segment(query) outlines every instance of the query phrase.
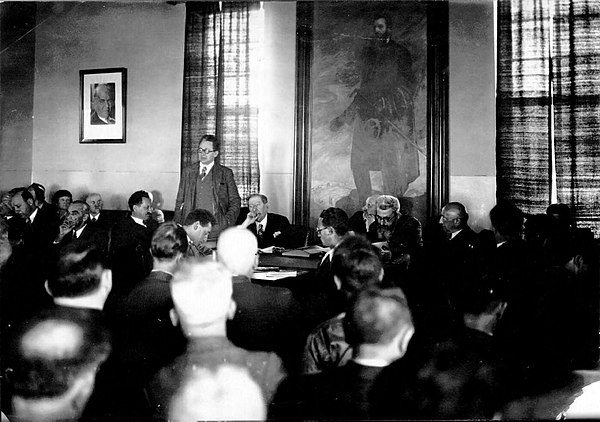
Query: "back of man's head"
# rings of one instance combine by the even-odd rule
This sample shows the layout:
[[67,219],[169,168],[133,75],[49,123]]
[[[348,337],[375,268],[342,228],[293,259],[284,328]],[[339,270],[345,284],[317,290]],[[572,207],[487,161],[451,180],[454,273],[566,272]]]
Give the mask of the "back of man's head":
[[353,295],[357,291],[362,288],[378,284],[382,280],[383,274],[383,269],[382,264],[377,252],[368,240],[362,236],[349,236],[340,243],[335,249],[331,262],[331,269],[335,279],[339,281],[341,290],[349,296]]
[[201,332],[206,328],[215,325],[222,326],[224,331],[227,319],[233,316],[231,312],[235,310],[232,299],[232,284],[231,273],[220,263],[207,259],[200,261],[183,262],[175,272],[171,284],[171,292],[176,312],[186,335],[195,335]]
[[501,235],[506,239],[514,239],[520,237],[523,227],[524,217],[522,211],[512,203],[507,201],[502,201],[493,207],[489,214],[492,226],[494,227],[495,231]]
[[95,376],[98,366],[107,359],[110,349],[110,336],[97,315],[85,310],[77,310],[70,308],[57,308],[42,312],[18,327],[15,336],[12,340],[11,355],[9,356],[10,380],[13,390],[13,409],[18,420],[47,421],[78,420],[81,413],[93,389]]
[[201,226],[206,227],[209,223],[213,225],[217,224],[214,215],[210,211],[203,209],[197,209],[188,213],[183,223],[183,226],[190,226],[197,222],[199,222]]
[[215,368],[195,368],[186,375],[181,386],[171,401],[169,408],[170,420],[179,421],[222,420],[264,420],[266,416],[266,408],[260,387],[251,377],[246,369],[238,366],[224,364]]
[[411,313],[405,296],[400,288],[383,289],[374,287],[359,292],[352,301],[344,320],[344,330],[347,342],[352,346],[367,345],[386,345],[393,341],[402,331],[413,331],[413,323]]
[[55,298],[61,298],[63,297],[72,298],[84,296],[94,293],[100,288],[104,271],[106,270],[104,255],[98,248],[91,244],[87,243],[72,242],[62,248],[56,266],[48,280],[47,287],[50,294]]
[[345,235],[348,231],[349,227],[349,219],[347,213],[339,208],[331,207],[322,211],[319,218],[322,218],[323,226],[333,228],[336,234],[341,237]]
[[175,260],[182,256],[186,253],[188,245],[187,236],[183,228],[171,221],[162,224],[157,228],[151,239],[151,254],[155,259],[167,261]]
[[28,188],[28,189],[31,193],[33,191],[35,195],[34,200],[42,202],[45,201],[45,193],[46,191],[44,186],[38,183],[33,182]]
[[221,233],[217,242],[217,253],[218,259],[233,275],[240,275],[251,276],[257,264],[257,258],[256,256],[258,248],[256,236],[246,229],[236,226],[227,229]]

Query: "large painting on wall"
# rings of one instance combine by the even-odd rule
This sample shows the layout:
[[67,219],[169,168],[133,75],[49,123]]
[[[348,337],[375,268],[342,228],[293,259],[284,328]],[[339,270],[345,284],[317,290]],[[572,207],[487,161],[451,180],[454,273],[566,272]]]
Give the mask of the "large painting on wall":
[[[447,16],[447,7],[423,2],[353,2],[330,2],[298,3],[298,90],[297,151],[301,158],[296,167],[296,205],[296,219],[314,226],[321,210],[332,206],[342,208],[350,215],[361,208],[370,195],[389,194],[399,198],[404,212],[412,214],[424,222],[435,212],[433,202],[440,202],[445,181],[445,161],[439,156],[446,137],[434,132],[436,119],[443,119],[443,98],[435,98],[434,88],[439,89],[435,74],[446,72],[447,67],[439,67],[447,52],[447,28],[444,45],[437,34],[444,33],[443,16]],[[442,26],[432,34],[431,25],[440,25],[440,15]]]

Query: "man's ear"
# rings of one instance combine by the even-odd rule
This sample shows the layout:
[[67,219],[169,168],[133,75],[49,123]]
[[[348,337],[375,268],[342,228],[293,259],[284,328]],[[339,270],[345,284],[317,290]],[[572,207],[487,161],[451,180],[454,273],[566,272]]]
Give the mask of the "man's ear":
[[584,259],[582,255],[578,254],[573,257],[573,262],[576,268],[578,274],[580,272],[583,267],[584,263]]
[[52,297],[52,295],[51,291],[49,287],[48,281],[47,279],[44,283],[44,285],[45,289],[48,294],[48,295]]
[[337,290],[341,290],[342,282],[339,276],[335,275],[333,277],[335,285],[336,285],[337,289]]
[[235,301],[236,300],[231,299],[229,307],[227,314],[227,319],[231,320],[232,319],[234,318],[237,308],[237,305]]
[[399,345],[401,356],[401,357],[404,356],[407,350],[409,342],[414,334],[415,330],[414,326],[410,325],[412,326],[409,327],[405,330],[401,331],[401,337]]
[[108,295],[112,289],[113,284],[112,281],[112,270],[110,269],[105,269],[102,271],[101,278],[101,287],[105,292],[107,296],[109,296]]
[[178,326],[179,322],[179,318],[177,313],[175,309],[170,309],[169,314],[170,319],[173,326],[176,327]]

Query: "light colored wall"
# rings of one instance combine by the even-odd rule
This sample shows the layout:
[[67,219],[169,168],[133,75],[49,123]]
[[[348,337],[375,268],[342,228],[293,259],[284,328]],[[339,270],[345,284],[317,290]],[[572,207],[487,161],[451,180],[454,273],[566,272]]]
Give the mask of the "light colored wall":
[[[84,2],[43,22],[37,29],[33,143],[8,144],[5,136],[0,142],[2,187],[10,188],[5,156],[14,157],[18,168],[10,174],[24,178],[32,162],[31,179],[45,184],[50,191],[63,187],[70,188],[77,197],[93,189],[104,195],[108,208],[126,208],[127,196],[136,189],[156,190],[161,193],[165,209],[173,209],[179,179],[185,6],[147,3],[126,4]],[[493,0],[460,1],[450,0],[450,199],[463,202],[468,207],[474,229],[489,227],[487,213],[495,201],[495,138],[493,28]],[[261,111],[259,116],[261,183],[261,191],[269,196],[272,211],[291,217],[293,190],[295,75],[295,4],[291,2],[265,2],[265,70]],[[83,146],[78,143],[79,69],[125,66],[128,70],[128,100],[127,143],[123,145],[100,144]]]
[[462,202],[468,209],[470,216],[470,225],[477,230],[490,227],[488,212],[495,205],[495,85],[493,0],[458,1],[451,0],[449,4],[449,74],[450,186],[450,200]]
[[296,10],[294,2],[264,2],[265,25],[263,50],[264,56],[264,72],[259,120],[259,157],[261,181],[260,191],[269,197],[270,211],[284,215],[291,219],[293,211],[293,184],[295,93],[295,38]]
[[[127,197],[136,190],[143,189],[156,191],[162,196],[166,209],[173,209],[179,176],[182,104],[185,7],[182,3],[175,5],[143,3],[132,4],[87,2],[70,9],[58,10],[46,18],[36,31],[36,62],[32,166],[32,179],[45,185],[50,194],[60,188],[70,189],[75,198],[95,190],[102,194],[107,209],[127,209]],[[126,67],[128,72],[127,89],[127,136],[125,144],[79,144],[79,69]]]

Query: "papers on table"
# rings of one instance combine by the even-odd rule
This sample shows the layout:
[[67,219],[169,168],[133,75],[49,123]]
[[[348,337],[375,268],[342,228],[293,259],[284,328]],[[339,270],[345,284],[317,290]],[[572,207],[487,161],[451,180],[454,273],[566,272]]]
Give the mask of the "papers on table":
[[297,277],[297,271],[267,271],[265,272],[255,272],[252,277],[252,279],[263,280],[277,280],[289,277]]

